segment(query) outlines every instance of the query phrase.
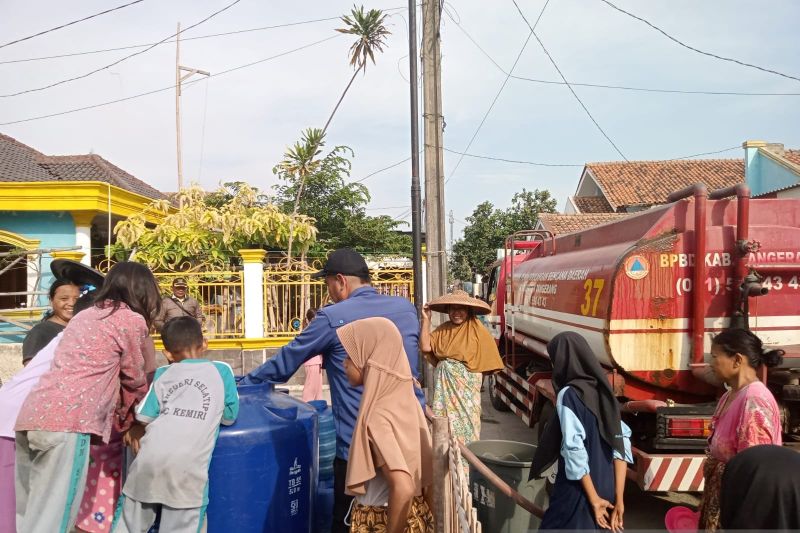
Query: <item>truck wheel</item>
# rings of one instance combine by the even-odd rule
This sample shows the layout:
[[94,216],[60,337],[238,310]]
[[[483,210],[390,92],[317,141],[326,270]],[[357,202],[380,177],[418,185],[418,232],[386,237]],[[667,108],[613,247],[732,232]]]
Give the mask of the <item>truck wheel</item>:
[[489,394],[490,402],[494,409],[501,412],[506,412],[510,411],[510,409],[499,396],[496,391],[497,381],[494,374],[488,375]]

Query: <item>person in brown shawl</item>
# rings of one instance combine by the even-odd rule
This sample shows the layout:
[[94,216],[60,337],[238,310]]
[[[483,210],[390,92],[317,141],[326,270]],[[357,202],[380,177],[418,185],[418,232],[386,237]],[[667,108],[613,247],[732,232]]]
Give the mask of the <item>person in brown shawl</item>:
[[[476,315],[489,313],[490,309],[486,303],[471,297],[464,291],[458,290],[431,301],[424,308],[420,339],[420,350],[435,367],[433,404],[432,410],[435,416],[446,416],[450,420],[452,431],[458,440],[465,445],[480,438],[481,396],[481,386],[484,373],[491,373],[504,368],[495,340]],[[431,311],[447,313],[449,320],[431,332]]]

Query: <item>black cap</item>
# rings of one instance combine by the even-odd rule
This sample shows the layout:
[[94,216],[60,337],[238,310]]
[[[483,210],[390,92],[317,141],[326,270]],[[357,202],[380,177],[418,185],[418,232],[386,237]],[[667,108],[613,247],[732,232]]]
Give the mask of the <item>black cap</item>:
[[330,254],[324,267],[319,271],[311,275],[312,278],[320,278],[332,275],[341,274],[347,276],[356,276],[360,278],[369,278],[370,274],[369,269],[364,259],[359,253],[349,248],[341,248],[334,251]]

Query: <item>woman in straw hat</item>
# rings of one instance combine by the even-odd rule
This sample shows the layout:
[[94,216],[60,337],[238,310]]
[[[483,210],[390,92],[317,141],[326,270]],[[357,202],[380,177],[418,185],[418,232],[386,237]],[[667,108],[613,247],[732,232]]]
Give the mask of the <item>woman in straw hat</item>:
[[[490,312],[490,307],[482,301],[471,297],[463,290],[456,290],[428,303],[424,308],[420,339],[420,349],[435,367],[433,411],[436,416],[448,416],[457,439],[464,444],[480,439],[481,394],[482,374],[501,370],[503,366],[495,341],[489,332],[476,316]],[[431,311],[446,313],[450,319],[431,332]]]
[[401,334],[390,320],[378,316],[352,322],[338,329],[337,334],[348,355],[343,364],[351,386],[363,386],[363,394],[349,452],[346,480],[346,493],[355,497],[350,512],[352,533],[433,533],[433,517],[429,506],[423,497],[423,489],[431,484],[432,460],[431,438],[421,406],[415,395],[411,368],[403,346]]

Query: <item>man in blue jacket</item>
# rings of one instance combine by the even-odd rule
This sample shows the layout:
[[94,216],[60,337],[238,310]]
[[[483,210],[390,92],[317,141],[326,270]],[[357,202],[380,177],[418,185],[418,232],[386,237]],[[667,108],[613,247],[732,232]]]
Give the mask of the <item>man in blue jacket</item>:
[[[263,381],[286,382],[305,361],[318,354],[322,354],[331,392],[332,409],[337,435],[336,458],[334,464],[334,492],[333,533],[345,533],[350,530],[344,523],[352,498],[345,494],[345,482],[350,444],[361,401],[362,387],[350,387],[344,369],[344,361],[347,355],[336,334],[337,328],[360,319],[372,317],[384,317],[392,321],[400,331],[413,375],[417,378],[419,323],[415,308],[409,301],[403,298],[381,295],[371,286],[369,269],[363,257],[352,249],[342,248],[331,253],[323,269],[311,276],[318,279],[324,276],[330,299],[335,303],[319,310],[314,320],[291,342],[282,348],[275,356],[243,378],[244,384],[257,384]],[[424,409],[424,395],[418,387],[416,392]]]

